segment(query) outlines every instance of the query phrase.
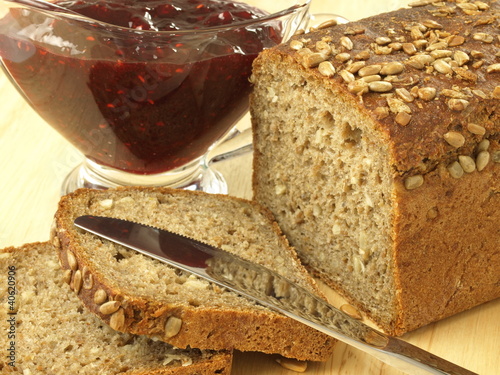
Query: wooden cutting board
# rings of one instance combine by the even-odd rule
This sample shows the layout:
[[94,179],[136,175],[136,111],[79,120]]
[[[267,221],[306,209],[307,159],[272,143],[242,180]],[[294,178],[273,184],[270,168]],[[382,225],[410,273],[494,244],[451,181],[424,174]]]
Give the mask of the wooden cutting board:
[[[14,89],[4,74],[0,72],[0,169],[2,177],[0,187],[0,248],[36,241],[47,240],[52,219],[59,197],[59,191],[62,181],[68,172],[81,161],[81,156],[54,131],[39,118]],[[433,353],[483,375],[500,375],[500,299],[405,335],[403,339]],[[309,363],[306,374],[313,375],[398,375],[402,373],[340,342],[327,363]],[[313,0],[312,13],[336,13],[352,20],[403,6],[407,1],[357,0],[344,2],[328,0]],[[232,375],[291,375],[296,373],[283,368],[275,361],[276,357],[257,353],[235,353]],[[251,198],[251,154],[237,160],[221,162],[218,167],[227,178],[230,188],[229,194]],[[344,301],[325,287],[332,304],[340,306]],[[240,127],[248,127],[247,117],[241,121]]]

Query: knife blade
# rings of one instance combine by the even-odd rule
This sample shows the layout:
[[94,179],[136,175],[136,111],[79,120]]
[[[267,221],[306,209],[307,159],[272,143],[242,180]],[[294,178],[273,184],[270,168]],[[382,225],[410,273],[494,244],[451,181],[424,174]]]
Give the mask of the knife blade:
[[115,218],[86,215],[78,217],[74,222],[77,227],[174,267],[190,273],[223,287],[266,307],[300,322],[367,353],[392,366],[410,375],[431,374],[474,375],[475,373],[461,367],[399,339],[387,335],[374,329],[344,313],[304,288],[288,280],[282,276],[258,264],[246,260],[236,255],[202,242],[159,228]]

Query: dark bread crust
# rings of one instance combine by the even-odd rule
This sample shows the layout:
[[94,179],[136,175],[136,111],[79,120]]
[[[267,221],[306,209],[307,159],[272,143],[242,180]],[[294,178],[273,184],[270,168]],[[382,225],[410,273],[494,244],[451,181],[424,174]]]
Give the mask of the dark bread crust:
[[[500,239],[500,106],[500,71],[488,67],[500,63],[500,1],[485,2],[486,8],[471,12],[465,11],[453,2],[400,10],[294,37],[304,47],[296,51],[289,42],[264,52],[254,63],[255,92],[250,101],[255,142],[253,187],[255,200],[271,209],[289,240],[312,272],[335,289],[389,333],[398,335],[496,298],[500,297],[500,256],[498,250]],[[295,77],[302,77],[303,88],[294,86],[290,89],[309,94],[321,86],[321,100],[328,104],[327,96],[342,103],[346,111],[365,119],[376,141],[384,144],[390,174],[386,176],[391,182],[389,244],[387,248],[391,260],[389,277],[394,280],[394,306],[379,306],[380,310],[396,310],[390,319],[378,315],[373,307],[353,296],[352,286],[338,279],[339,269],[320,269],[307,260],[330,252],[328,246],[321,247],[311,235],[308,242],[301,237],[306,229],[313,233],[333,225],[329,217],[322,217],[316,222],[305,220],[297,224],[292,220],[288,201],[298,200],[294,209],[310,205],[327,206],[330,201],[296,198],[307,189],[306,180],[295,181],[295,177],[311,166],[299,166],[302,160],[299,155],[295,160],[296,166],[279,168],[282,161],[273,157],[272,147],[292,147],[282,138],[290,133],[297,138],[311,127],[319,126],[305,115],[294,125],[281,111],[276,114],[266,91],[271,81],[279,81],[282,87],[289,87],[288,79],[277,75],[279,71],[286,71]],[[388,54],[375,54],[376,38],[389,36],[392,42],[410,43],[414,41],[410,29],[419,24],[428,24],[423,38],[429,40],[435,34],[463,37],[463,42],[456,46],[442,46],[442,50],[466,52],[471,59],[459,70],[454,66],[451,74],[438,73],[430,64],[420,70],[408,63],[412,56],[402,49]],[[370,51],[365,65],[383,64],[396,61],[404,64],[404,69],[392,83],[392,89],[386,93],[369,92],[359,95],[352,93],[340,73],[364,51]],[[333,55],[325,58],[337,69],[333,77],[324,76],[316,66],[308,66],[306,48],[317,53],[316,43],[326,40],[353,57],[348,63],[341,63]],[[410,110],[411,120],[404,126],[395,121],[398,111],[389,109],[388,98],[401,99],[394,90],[406,88],[409,92],[413,88],[431,87],[436,89],[437,97],[429,101],[417,97],[411,102],[401,101]],[[483,140],[488,140],[490,160],[484,169],[453,178],[447,168],[462,155],[476,159],[484,144]],[[296,195],[280,197],[273,190],[281,179],[273,177],[278,171],[290,192],[293,188]],[[456,132],[464,136],[464,144],[458,148],[450,145],[443,136],[449,132]],[[414,190],[406,189],[407,177],[422,176],[423,184]],[[325,179],[342,179],[333,174],[310,182],[318,189],[325,189]],[[297,104],[297,110],[306,113],[319,105],[312,102]],[[468,130],[469,123],[478,124],[485,129],[485,134],[476,134]],[[352,51],[341,47],[340,39],[347,35],[353,43]],[[452,99],[466,99],[466,109],[457,110]],[[277,118],[283,119],[285,130],[272,131]],[[430,55],[426,44],[416,54]],[[282,91],[276,98],[278,104],[285,99]],[[476,34],[491,38],[488,43]],[[288,108],[284,103],[276,111]],[[322,166],[319,154],[316,165]],[[432,21],[441,26],[432,28]]]
[[[92,199],[110,198],[119,199],[130,194],[161,194],[192,197],[203,196],[208,199],[221,200],[225,199],[250,205],[263,214],[284,246],[290,250],[288,256],[299,264],[297,257],[281,234],[269,211],[252,202],[228,196],[205,195],[201,193],[159,188],[137,188],[131,187],[103,192],[82,189],[62,198],[56,215],[52,239],[58,250],[62,266],[66,270],[71,269],[66,254],[71,251],[77,259],[78,268],[93,276],[93,285],[90,289],[80,288],[78,295],[87,308],[113,327],[112,314],[102,314],[99,309],[100,305],[95,303],[94,296],[98,289],[105,290],[109,300],[123,301],[120,308],[124,315],[123,323],[113,328],[126,332],[154,336],[177,347],[209,348],[213,350],[236,349],[242,351],[260,351],[266,353],[277,353],[287,357],[303,360],[325,361],[331,354],[335,340],[313,329],[307,327],[291,319],[262,308],[257,309],[246,306],[222,307],[205,306],[193,307],[187,303],[167,303],[143,296],[133,295],[126,291],[113,279],[102,273],[98,266],[86,258],[85,252],[72,223],[75,217],[85,212],[87,203]],[[165,337],[165,324],[172,315],[182,320],[181,330],[174,337]],[[317,287],[303,267],[296,268],[297,276],[309,283],[312,290],[321,295]]]

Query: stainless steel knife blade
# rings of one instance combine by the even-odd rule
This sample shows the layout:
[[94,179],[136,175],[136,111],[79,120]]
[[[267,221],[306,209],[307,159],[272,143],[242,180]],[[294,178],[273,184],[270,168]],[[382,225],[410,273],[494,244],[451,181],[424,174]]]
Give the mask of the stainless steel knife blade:
[[139,252],[176,268],[186,271],[237,293],[260,304],[318,330],[363,351],[408,374],[432,374],[473,375],[474,373],[423,350],[404,341],[384,334],[347,315],[313,294],[276,273],[258,264],[243,259],[235,255],[202,242],[159,228],[120,219],[95,216],[80,216],[73,222],[76,226],[103,238]]

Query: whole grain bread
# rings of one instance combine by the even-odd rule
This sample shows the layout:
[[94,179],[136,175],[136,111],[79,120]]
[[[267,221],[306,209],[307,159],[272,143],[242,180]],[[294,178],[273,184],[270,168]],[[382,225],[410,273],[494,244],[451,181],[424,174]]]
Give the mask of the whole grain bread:
[[254,64],[254,92],[250,103],[254,135],[254,198],[273,212],[279,225],[307,267],[392,334],[400,334],[467,309],[500,296],[500,83],[500,1],[473,1],[439,2],[419,0],[412,7],[294,37],[290,42],[263,52]]
[[65,283],[65,276],[59,264],[55,249],[48,243],[32,243],[19,248],[8,248],[0,251],[1,288],[0,323],[1,330],[0,343],[2,354],[0,361],[0,373],[5,374],[15,374],[30,375],[41,374],[64,375],[70,374],[91,375],[132,374],[136,375],[155,374],[160,375],[229,374],[231,369],[231,352],[202,351],[195,349],[181,350],[162,342],[113,330],[94,315],[84,309],[81,302]]
[[326,361],[333,349],[333,339],[284,316],[257,305],[236,294],[138,253],[124,248],[74,227],[73,222],[76,217],[87,214],[116,217],[167,229],[205,242],[237,254],[246,259],[262,264],[291,279],[314,293],[320,294],[316,284],[300,263],[294,251],[288,244],[269,212],[252,202],[232,197],[179,190],[155,188],[132,188],[103,191],[82,189],[62,198],[56,214],[53,241],[58,249],[63,268],[71,275],[73,288],[89,310],[119,331],[152,336],[181,348],[190,347],[215,350],[232,349],[273,353],[302,360]]

